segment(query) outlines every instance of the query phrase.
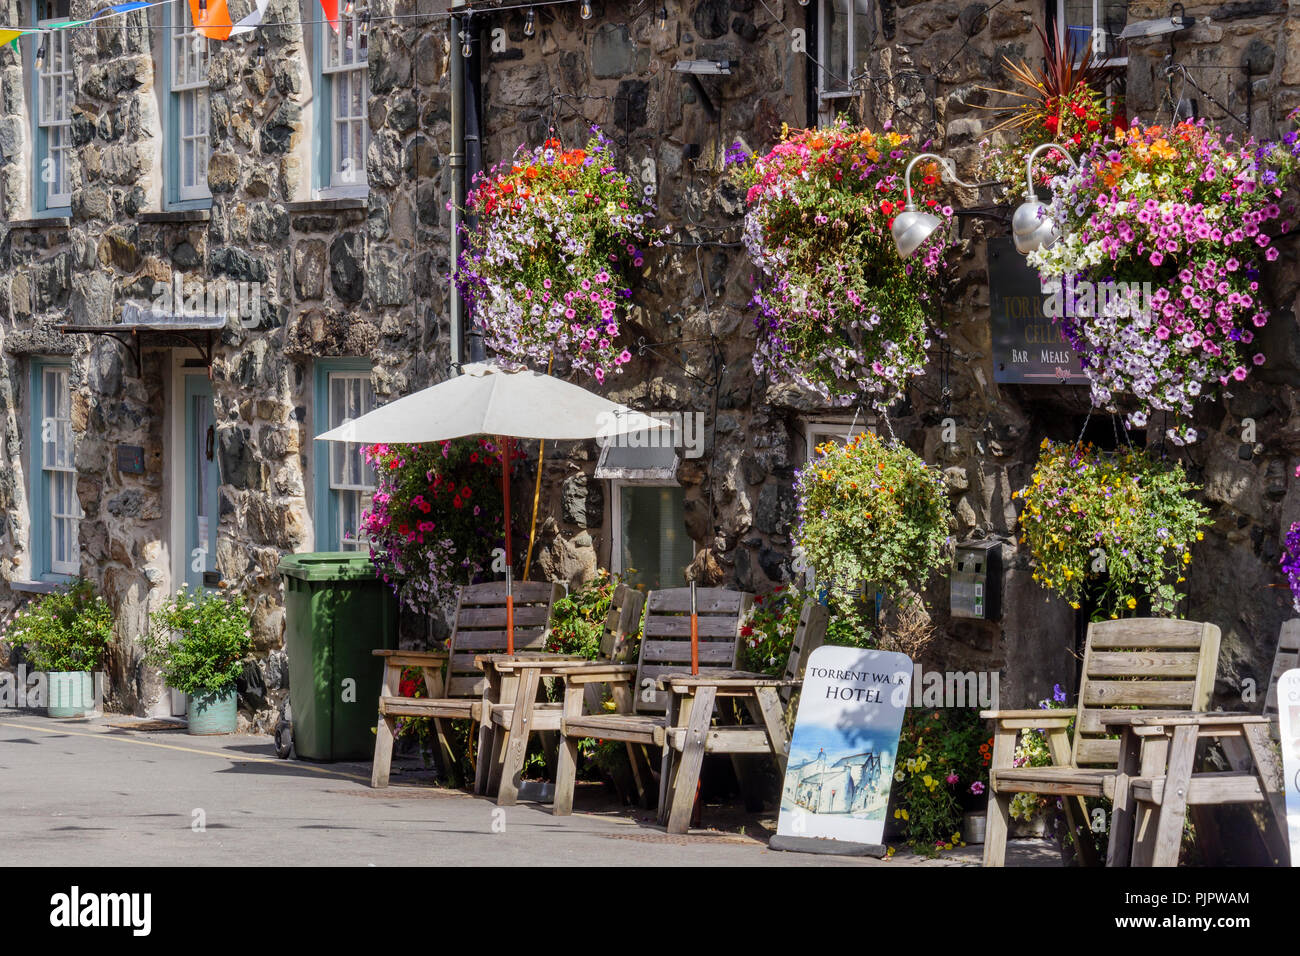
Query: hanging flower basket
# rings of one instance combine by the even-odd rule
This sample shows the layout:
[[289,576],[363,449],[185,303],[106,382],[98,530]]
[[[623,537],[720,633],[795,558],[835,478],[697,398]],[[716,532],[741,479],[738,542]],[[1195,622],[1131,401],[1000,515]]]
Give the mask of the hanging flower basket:
[[929,319],[935,307],[937,274],[951,240],[947,222],[953,211],[934,198],[939,176],[937,164],[916,167],[913,185],[918,205],[946,220],[907,261],[899,258],[890,231],[894,217],[905,208],[904,166],[916,151],[900,133],[853,128],[841,119],[828,128],[788,131],[769,153],[744,160],[735,167],[737,180],[747,191],[743,242],[762,279],[753,301],[758,311],[754,369],[776,381],[789,381],[820,396],[828,404],[847,405],[864,398],[881,409],[891,403],[925,363],[930,342]]
[[362,514],[362,529],[369,541],[371,559],[378,573],[411,609],[426,613],[443,608],[454,596],[455,587],[488,578],[494,551],[502,546],[504,535],[500,448],[484,438],[466,438],[418,445],[374,445],[364,449],[367,462],[375,469],[376,487],[371,508]]
[[818,446],[813,460],[796,475],[797,519],[793,539],[796,554],[804,566],[814,571],[818,587],[826,588],[837,611],[848,616],[856,613],[855,601],[862,585],[868,583],[894,594],[921,587],[933,572],[946,563],[949,540],[949,508],[943,476],[902,444],[887,444],[873,434],[865,432],[846,443],[828,442]]
[[1028,547],[1034,566],[1033,579],[1079,608],[1085,596],[1096,597],[1099,615],[1115,618],[1135,610],[1141,600],[1149,598],[1152,614],[1173,615],[1179,597],[1177,585],[1184,582],[1193,542],[1203,539],[1203,527],[1209,524],[1208,508],[1190,496],[1201,489],[1187,480],[1181,463],[1156,459],[1144,451],[1102,452],[1088,445],[1057,444],[1044,440],[1030,483],[1012,494],[1025,502],[1019,518],[1020,543]]
[[1286,574],[1293,599],[1293,606],[1297,614],[1300,614],[1300,522],[1294,522],[1290,526],[1285,537],[1283,552],[1280,559],[1282,570]]
[[[1278,257],[1262,227],[1280,215],[1281,188],[1276,170],[1260,168],[1260,152],[1250,143],[1241,146],[1200,120],[1169,127],[1136,125],[1094,145],[1081,162],[1081,172],[1058,183],[1050,213],[1063,234],[1058,242],[1028,256],[1045,280],[1063,280],[1064,288],[1049,303],[1071,344],[1081,353],[1095,405],[1114,411],[1120,393],[1131,393],[1138,405],[1125,419],[1129,427],[1144,427],[1155,410],[1189,417],[1199,396],[1211,396],[1222,386],[1241,381],[1267,358],[1251,342],[1270,316],[1259,295],[1261,262]],[[1183,420],[1168,430],[1177,445],[1196,440],[1196,432]]]
[[556,138],[529,152],[522,145],[513,159],[480,176],[467,199],[466,215],[478,218],[476,229],[463,228],[465,243],[456,274],[457,287],[470,304],[474,323],[484,331],[486,347],[511,361],[547,364],[553,358],[566,358],[575,370],[586,372],[601,382],[632,359],[620,336],[623,308],[632,294],[625,276],[644,265],[644,249],[663,242],[653,237],[651,227],[653,186],[641,186],[616,169],[611,141],[592,126],[593,138],[582,148],[565,150]]

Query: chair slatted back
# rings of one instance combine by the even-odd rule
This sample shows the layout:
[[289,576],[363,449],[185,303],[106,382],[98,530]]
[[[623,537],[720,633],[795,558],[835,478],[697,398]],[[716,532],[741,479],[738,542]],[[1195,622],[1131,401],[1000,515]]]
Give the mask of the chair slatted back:
[[603,659],[619,663],[626,662],[630,657],[635,638],[640,631],[642,614],[645,604],[645,594],[625,585],[618,585],[614,592],[609,609],[603,623],[602,636],[600,642],[600,654]]
[[[634,693],[634,711],[643,714],[664,713],[667,705],[667,693],[654,689],[654,683],[661,675],[689,673],[691,664],[690,616],[691,592],[689,587],[656,590],[649,593]],[[752,594],[719,588],[696,588],[699,648],[699,673],[705,675],[736,670],[740,648],[740,628],[753,600]]]
[[1119,740],[1110,738],[1098,719],[1103,712],[1136,707],[1156,711],[1207,711],[1216,675],[1221,631],[1214,624],[1172,619],[1141,618],[1098,622],[1089,625],[1079,695],[1080,708],[1074,736],[1072,762],[1077,767],[1116,767],[1119,757]]
[[[464,586],[459,591],[453,631],[450,641],[445,687],[448,698],[481,696],[485,681],[484,673],[473,663],[476,655],[507,652],[506,611],[506,586],[503,581]],[[513,588],[515,652],[544,651],[550,631],[552,606],[564,593],[564,585],[547,582],[515,582]]]
[[[797,681],[802,680],[811,653],[824,642],[829,621],[829,608],[810,597],[804,602],[783,677],[786,681]],[[788,685],[780,688],[779,695],[784,702],[788,703],[795,688]]]
[[1277,684],[1281,676],[1288,670],[1300,667],[1300,618],[1293,618],[1283,623],[1280,634],[1264,703],[1263,714],[1277,721],[1279,716],[1277,696]]

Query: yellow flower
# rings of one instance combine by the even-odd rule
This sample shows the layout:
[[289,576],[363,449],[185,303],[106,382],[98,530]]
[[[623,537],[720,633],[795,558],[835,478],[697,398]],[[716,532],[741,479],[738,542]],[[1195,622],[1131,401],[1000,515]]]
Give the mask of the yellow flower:
[[1197,540],[1199,541],[1203,540],[1204,536],[1204,532],[1198,531],[1196,537]]
[[617,708],[617,704],[612,700],[608,700],[604,702],[603,706],[606,711],[615,711]]
[[1190,553],[1191,552],[1184,552],[1183,557],[1183,562],[1185,565],[1190,564],[1192,559]]
[[1131,596],[1127,601],[1127,607],[1130,609],[1135,609],[1137,604],[1136,599]]

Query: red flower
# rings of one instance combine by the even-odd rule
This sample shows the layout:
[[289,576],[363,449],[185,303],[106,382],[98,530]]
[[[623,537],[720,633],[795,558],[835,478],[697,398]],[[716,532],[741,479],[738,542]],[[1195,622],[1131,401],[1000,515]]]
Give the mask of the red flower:
[[1046,117],[1044,124],[1049,131],[1054,134],[1057,132],[1059,125],[1059,118],[1054,115]]
[[460,496],[456,496],[453,500],[454,507],[458,509],[464,506]]
[[887,217],[892,217],[895,210],[895,204],[889,200],[883,200],[880,205],[880,209],[882,214]]
[[741,628],[740,633],[742,637],[749,637],[753,635],[754,631],[753,627],[750,625],[746,625]]
[[1100,126],[1100,122],[1095,119],[1089,119],[1086,124],[1088,131],[1095,132]]

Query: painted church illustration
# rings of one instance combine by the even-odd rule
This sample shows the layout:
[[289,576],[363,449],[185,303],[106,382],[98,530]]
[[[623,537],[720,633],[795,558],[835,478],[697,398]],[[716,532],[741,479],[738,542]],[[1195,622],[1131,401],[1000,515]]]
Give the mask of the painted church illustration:
[[810,812],[824,814],[883,815],[888,798],[887,780],[892,771],[890,755],[871,752],[856,753],[831,761],[823,749],[819,749],[818,756],[787,767],[782,803],[791,807],[801,807]]

